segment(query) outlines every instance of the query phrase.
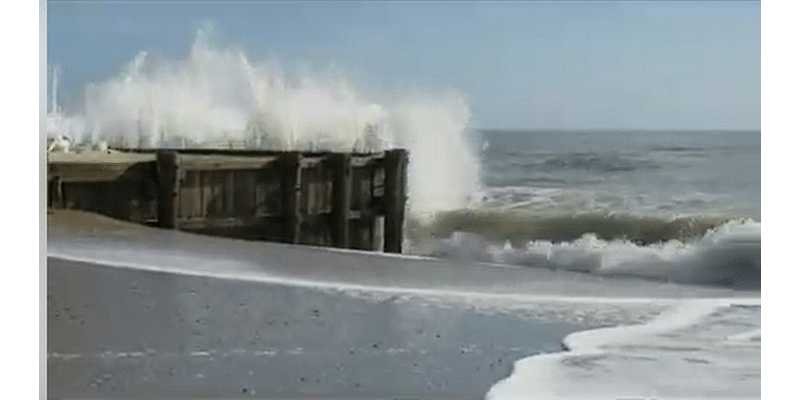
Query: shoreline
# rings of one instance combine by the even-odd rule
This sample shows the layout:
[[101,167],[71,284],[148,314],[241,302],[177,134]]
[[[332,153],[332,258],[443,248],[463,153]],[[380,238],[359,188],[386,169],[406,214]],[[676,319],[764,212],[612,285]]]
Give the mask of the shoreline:
[[513,363],[532,355],[559,351],[564,338],[574,332],[648,321],[670,305],[688,298],[754,298],[752,293],[633,280],[606,279],[573,272],[508,268],[456,263],[439,260],[226,239],[144,227],[86,213],[58,211],[48,215],[48,390],[56,397],[116,396],[309,397],[368,397],[421,396],[482,398],[494,384],[510,375]]
[[563,337],[572,332],[605,326],[594,323],[576,324],[511,312],[481,310],[461,302],[427,304],[416,298],[391,297],[381,300],[316,289],[245,281],[227,281],[204,277],[112,268],[49,258],[48,279],[48,389],[52,397],[130,396],[183,397],[377,397],[417,396],[482,398],[492,385],[510,374],[513,363],[530,355],[556,351]]
[[760,398],[761,299],[693,299],[666,310],[646,323],[586,330],[571,333],[564,338],[561,352],[532,356],[517,361],[511,374],[493,386],[485,398],[493,400],[530,397],[533,392],[540,399],[584,399],[590,396],[601,398],[629,397],[642,398],[704,398],[753,399]]

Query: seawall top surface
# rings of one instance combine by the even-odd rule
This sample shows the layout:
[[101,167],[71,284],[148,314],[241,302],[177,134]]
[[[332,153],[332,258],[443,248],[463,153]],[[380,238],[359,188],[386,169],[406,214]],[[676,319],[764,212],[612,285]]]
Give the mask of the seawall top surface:
[[157,160],[155,154],[118,152],[114,151],[85,151],[80,153],[70,153],[56,152],[48,153],[48,163],[129,163],[148,162]]

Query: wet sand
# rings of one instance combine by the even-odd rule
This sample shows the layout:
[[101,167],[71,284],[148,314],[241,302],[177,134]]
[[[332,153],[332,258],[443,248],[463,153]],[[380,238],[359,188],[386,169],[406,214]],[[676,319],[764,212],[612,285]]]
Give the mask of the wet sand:
[[424,305],[413,299],[390,298],[378,300],[308,288],[222,280],[130,270],[119,271],[98,265],[48,258],[48,389],[51,397],[135,396],[158,397],[309,397],[383,397],[420,396],[481,398],[495,382],[510,374],[513,361],[534,354],[559,350],[561,338],[573,331],[593,326],[528,319],[518,315],[482,312],[464,304]]
[[661,311],[657,301],[619,308],[609,301],[575,302],[569,299],[605,292],[609,299],[647,295],[669,297],[735,295],[729,291],[661,284],[635,280],[612,281],[573,273],[454,264],[440,261],[205,237],[136,226],[85,213],[56,211],[48,216],[48,396],[57,398],[110,396],[131,397],[435,397],[482,398],[493,384],[509,375],[514,361],[543,352],[559,351],[562,338],[572,331],[646,320]]

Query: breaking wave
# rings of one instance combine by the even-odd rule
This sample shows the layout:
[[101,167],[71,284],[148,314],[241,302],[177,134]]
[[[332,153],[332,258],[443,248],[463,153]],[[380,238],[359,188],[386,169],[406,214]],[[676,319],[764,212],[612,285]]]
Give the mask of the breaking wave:
[[[684,283],[716,285],[760,290],[761,223],[750,219],[687,218],[668,221],[649,219],[588,216],[555,218],[523,221],[511,218],[482,219],[488,216],[451,215],[439,221],[440,225],[434,227],[441,238],[443,231],[451,230],[449,236],[441,240],[424,239],[425,233],[435,238],[437,234],[418,225],[410,236],[416,252],[463,261],[478,261],[530,267],[570,270],[608,276],[629,276]],[[453,224],[453,220],[460,220],[462,224]]]
[[281,150],[380,151],[400,146],[410,151],[409,188],[411,212],[427,212],[462,207],[479,185],[480,163],[469,138],[471,112],[462,95],[454,91],[367,94],[354,83],[337,73],[328,71],[317,74],[306,72],[286,72],[282,66],[269,60],[254,63],[238,47],[218,48],[212,44],[210,27],[199,30],[186,59],[171,59],[155,52],[140,51],[119,75],[104,82],[88,85],[85,94],[85,109],[81,115],[63,116],[55,104],[55,90],[48,134],[52,137],[68,136],[72,142],[106,147],[127,148],[185,147],[197,148],[239,148]]

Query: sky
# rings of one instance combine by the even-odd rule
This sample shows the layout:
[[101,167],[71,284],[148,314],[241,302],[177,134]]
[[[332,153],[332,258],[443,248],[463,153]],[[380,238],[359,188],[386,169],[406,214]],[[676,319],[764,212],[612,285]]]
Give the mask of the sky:
[[560,1],[336,2],[88,1],[49,1],[47,12],[47,62],[60,67],[59,104],[68,112],[81,112],[86,84],[105,82],[119,73],[141,50],[156,51],[175,59],[185,58],[199,28],[212,25],[214,42],[220,46],[239,46],[253,60],[278,60],[285,68],[321,71],[333,68],[368,90],[389,92],[454,90],[462,94],[472,110],[474,127],[489,129],[761,129],[761,3],[753,1],[678,2],[652,1]]

